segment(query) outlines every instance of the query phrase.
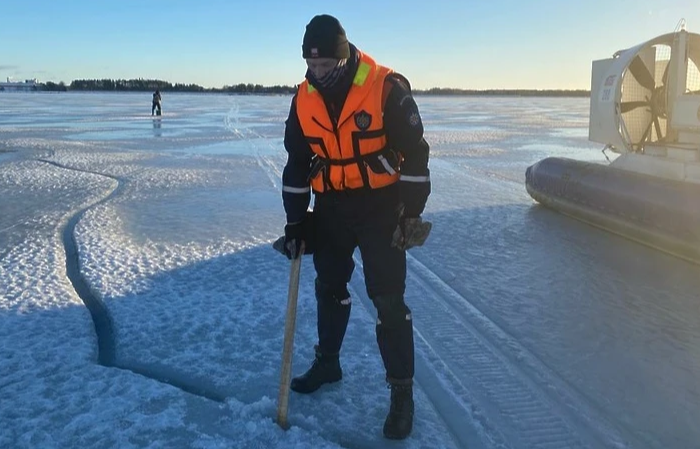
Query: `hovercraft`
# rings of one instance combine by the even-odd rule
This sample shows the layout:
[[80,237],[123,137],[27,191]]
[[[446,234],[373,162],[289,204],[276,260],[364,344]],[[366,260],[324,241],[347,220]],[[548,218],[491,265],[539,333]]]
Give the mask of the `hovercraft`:
[[544,159],[526,169],[526,188],[531,197],[541,204],[577,219],[694,262],[700,262],[700,35],[687,32],[683,24],[678,31],[660,36],[631,48],[616,52],[611,58],[593,61],[592,68],[589,128],[589,140],[604,144],[605,148],[619,155],[608,165],[553,157]]

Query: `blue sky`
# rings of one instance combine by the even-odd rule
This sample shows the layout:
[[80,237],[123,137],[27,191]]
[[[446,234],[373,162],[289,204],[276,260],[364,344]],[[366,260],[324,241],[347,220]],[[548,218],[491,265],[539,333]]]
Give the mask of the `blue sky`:
[[612,53],[673,30],[680,19],[686,18],[689,31],[700,33],[700,0],[491,0],[483,1],[461,0],[398,1],[358,0],[339,2],[272,0],[237,2],[229,0],[126,0],[115,2],[88,0],[55,1],[33,0],[31,6],[22,2],[5,2],[0,10],[0,79],[11,77],[68,82],[81,78],[154,78],[213,87],[242,83],[279,84],[294,85],[302,79],[306,67],[300,55],[304,27],[315,14],[328,13],[339,17],[351,41],[384,64],[406,75],[416,88],[449,87],[476,89],[499,88],[590,88],[590,61],[609,57]]

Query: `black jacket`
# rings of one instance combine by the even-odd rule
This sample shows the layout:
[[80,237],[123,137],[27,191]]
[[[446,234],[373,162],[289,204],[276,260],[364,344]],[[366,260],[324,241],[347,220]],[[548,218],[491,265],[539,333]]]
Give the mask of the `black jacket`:
[[[401,178],[399,182],[401,201],[405,207],[405,215],[415,217],[423,212],[431,188],[428,165],[429,155],[429,146],[423,137],[423,126],[417,106],[412,96],[409,82],[401,74],[393,73],[386,78],[384,89],[390,89],[384,107],[384,126],[388,145],[402,154],[405,158],[400,168]],[[286,122],[284,144],[289,157],[283,173],[283,201],[288,223],[301,222],[310,203],[310,181],[309,176],[312,158],[314,154],[304,136],[297,113],[295,94]],[[350,67],[346,76],[331,92],[324,92],[323,88],[314,84],[314,79],[307,74],[307,78],[319,91],[323,97],[332,120],[337,120],[357,69],[356,49],[351,45]]]

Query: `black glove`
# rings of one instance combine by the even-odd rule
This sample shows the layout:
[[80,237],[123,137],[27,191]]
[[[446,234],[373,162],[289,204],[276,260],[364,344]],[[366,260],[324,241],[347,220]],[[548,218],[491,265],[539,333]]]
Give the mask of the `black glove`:
[[314,250],[314,236],[313,211],[307,211],[304,221],[285,225],[285,235],[281,237],[273,244],[273,248],[286,256],[290,259],[295,259],[299,254],[302,241],[304,242],[305,246],[303,254],[312,254]]
[[301,245],[304,239],[304,221],[292,224],[288,224],[285,226],[284,245],[284,254],[290,259],[295,259],[301,255]]

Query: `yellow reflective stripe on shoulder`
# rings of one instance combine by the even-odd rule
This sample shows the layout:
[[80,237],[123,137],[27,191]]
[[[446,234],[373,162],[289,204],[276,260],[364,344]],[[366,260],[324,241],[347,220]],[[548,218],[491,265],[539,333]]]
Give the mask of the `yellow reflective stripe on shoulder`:
[[312,93],[312,92],[316,91],[315,87],[312,86],[311,83],[307,83],[307,91],[308,93]]
[[364,84],[369,74],[371,67],[368,63],[364,62],[360,62],[360,63],[355,76],[353,80],[353,84],[360,86]]

